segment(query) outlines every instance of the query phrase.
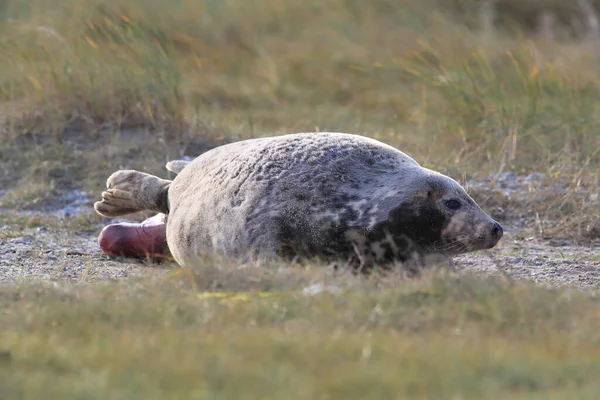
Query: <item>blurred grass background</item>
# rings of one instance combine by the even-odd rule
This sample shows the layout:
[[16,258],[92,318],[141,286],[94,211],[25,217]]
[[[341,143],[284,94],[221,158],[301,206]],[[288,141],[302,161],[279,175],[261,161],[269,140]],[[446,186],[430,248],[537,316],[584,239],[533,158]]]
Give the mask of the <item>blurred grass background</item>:
[[[436,164],[460,163],[462,168],[488,166],[492,171],[504,163],[510,168],[529,171],[540,167],[560,172],[578,170],[583,163],[596,169],[599,143],[597,109],[599,73],[597,43],[569,40],[546,45],[506,28],[491,40],[485,40],[477,29],[478,2],[453,0],[377,0],[368,2],[337,0],[296,2],[291,0],[211,1],[127,1],[111,0],[102,2],[67,0],[55,4],[44,1],[5,0],[2,7],[1,62],[3,110],[11,131],[27,114],[60,140],[65,122],[80,114],[102,123],[120,123],[135,116],[177,137],[196,127],[194,123],[214,124],[221,133],[240,136],[318,129],[333,129],[360,132],[391,141]],[[515,18],[530,11],[507,1],[503,15]]]

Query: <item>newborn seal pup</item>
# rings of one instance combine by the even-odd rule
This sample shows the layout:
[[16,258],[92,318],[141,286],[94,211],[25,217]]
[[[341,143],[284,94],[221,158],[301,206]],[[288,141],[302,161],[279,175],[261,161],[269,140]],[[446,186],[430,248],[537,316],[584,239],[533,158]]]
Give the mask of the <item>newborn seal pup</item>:
[[167,164],[167,168],[179,174],[171,181],[133,170],[120,170],[110,176],[101,201],[95,203],[95,210],[103,216],[114,217],[145,210],[166,214],[166,230],[154,230],[165,235],[171,255],[182,266],[191,266],[198,255],[212,252],[249,261],[263,261],[281,257],[288,258],[299,257],[343,260],[359,268],[407,263],[423,264],[427,257],[437,255],[449,258],[458,254],[493,248],[504,234],[501,225],[484,212],[455,180],[419,165],[415,160],[395,148],[370,138],[351,134],[322,132],[318,133],[301,133],[239,141],[212,149],[189,162],[177,160]]

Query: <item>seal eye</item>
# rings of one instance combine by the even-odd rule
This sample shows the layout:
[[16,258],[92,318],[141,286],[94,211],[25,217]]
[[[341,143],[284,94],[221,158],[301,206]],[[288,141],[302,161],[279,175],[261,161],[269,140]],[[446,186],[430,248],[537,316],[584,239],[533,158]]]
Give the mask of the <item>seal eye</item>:
[[452,210],[456,210],[460,208],[461,206],[461,202],[455,199],[450,199],[445,202],[446,207]]

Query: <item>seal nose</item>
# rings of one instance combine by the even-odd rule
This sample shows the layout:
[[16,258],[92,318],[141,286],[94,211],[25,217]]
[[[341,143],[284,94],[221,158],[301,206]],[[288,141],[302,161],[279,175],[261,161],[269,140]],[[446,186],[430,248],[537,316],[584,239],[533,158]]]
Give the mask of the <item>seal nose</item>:
[[492,236],[496,239],[500,239],[503,235],[503,229],[501,225],[499,223],[495,222],[493,225],[492,230]]

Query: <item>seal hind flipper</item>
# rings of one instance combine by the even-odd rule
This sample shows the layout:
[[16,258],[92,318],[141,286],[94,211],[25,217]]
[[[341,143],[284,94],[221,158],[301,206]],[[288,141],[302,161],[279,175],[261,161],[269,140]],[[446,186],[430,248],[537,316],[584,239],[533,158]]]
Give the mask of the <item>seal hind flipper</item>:
[[140,211],[148,210],[166,214],[169,212],[168,198],[168,191],[172,181],[162,179],[152,175],[132,170],[121,170],[112,174],[107,180],[107,190],[102,193],[102,200],[95,203],[94,207],[97,213],[104,216],[112,217],[124,215]]
[[174,160],[169,162],[166,165],[166,169],[171,172],[178,174],[192,161],[180,160]]

